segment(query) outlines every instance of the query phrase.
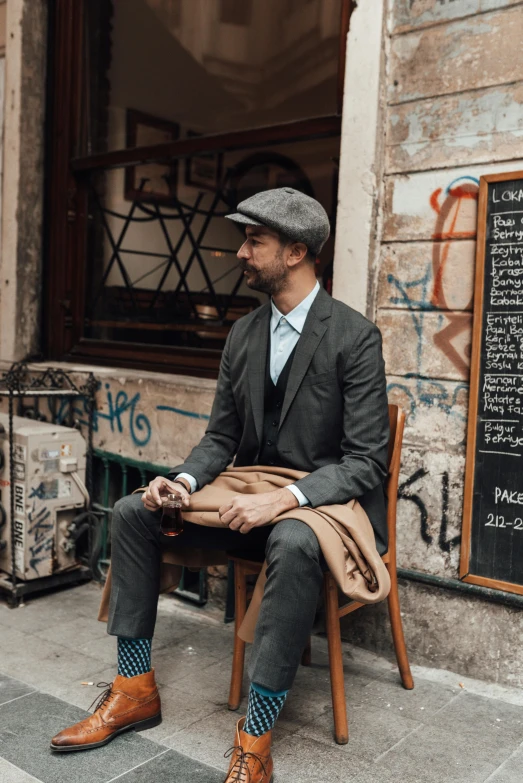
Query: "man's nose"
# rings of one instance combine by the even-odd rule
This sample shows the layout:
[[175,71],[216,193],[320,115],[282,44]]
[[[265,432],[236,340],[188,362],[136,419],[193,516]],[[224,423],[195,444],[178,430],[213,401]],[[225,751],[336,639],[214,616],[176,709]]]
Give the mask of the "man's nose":
[[242,259],[247,259],[250,257],[248,249],[248,240],[246,240],[242,245],[238,251],[237,254],[237,258],[241,260]]

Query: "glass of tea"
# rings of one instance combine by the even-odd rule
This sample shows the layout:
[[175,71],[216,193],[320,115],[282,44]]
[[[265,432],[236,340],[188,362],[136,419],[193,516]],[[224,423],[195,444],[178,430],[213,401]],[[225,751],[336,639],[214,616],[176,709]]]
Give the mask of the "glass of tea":
[[183,531],[182,500],[179,494],[169,494],[163,499],[161,525],[161,533],[167,536],[177,536]]

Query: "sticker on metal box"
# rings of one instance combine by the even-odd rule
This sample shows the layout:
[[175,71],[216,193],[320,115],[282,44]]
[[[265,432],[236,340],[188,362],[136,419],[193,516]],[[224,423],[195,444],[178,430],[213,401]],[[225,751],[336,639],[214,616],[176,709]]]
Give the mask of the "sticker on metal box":
[[72,483],[71,479],[58,479],[58,498],[67,498],[72,496]]
[[17,443],[13,443],[13,457],[14,461],[23,462],[25,463],[27,458],[27,449],[25,445]]
[[14,462],[14,475],[15,479],[22,481],[26,480],[25,479],[25,463]]
[[14,506],[15,516],[25,517],[25,484],[16,482],[14,484]]
[[53,444],[52,446],[41,446],[39,453],[39,461],[53,460],[58,459],[60,455],[60,449]]

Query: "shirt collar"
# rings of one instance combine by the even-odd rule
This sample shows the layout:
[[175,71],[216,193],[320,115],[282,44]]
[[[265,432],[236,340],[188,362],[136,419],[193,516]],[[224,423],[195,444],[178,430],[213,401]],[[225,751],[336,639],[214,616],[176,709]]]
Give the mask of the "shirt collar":
[[319,282],[318,281],[312,291],[290,312],[284,316],[278,309],[271,297],[271,306],[272,310],[271,321],[271,332],[274,332],[280,322],[280,318],[284,318],[300,335],[303,329],[307,315],[320,288]]

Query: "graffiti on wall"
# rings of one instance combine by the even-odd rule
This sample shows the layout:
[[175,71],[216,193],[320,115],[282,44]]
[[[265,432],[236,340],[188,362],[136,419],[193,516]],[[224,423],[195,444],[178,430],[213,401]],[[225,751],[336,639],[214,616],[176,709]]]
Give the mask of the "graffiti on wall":
[[428,471],[422,467],[417,470],[398,487],[398,499],[406,501],[414,505],[419,515],[420,537],[429,546],[436,543],[442,553],[449,553],[460,543],[461,535],[449,536],[450,519],[449,514],[449,472],[444,470],[441,474],[441,515],[439,521],[439,529],[436,541],[429,529],[429,511],[426,503],[414,486],[428,475]]
[[445,355],[464,378],[468,375],[470,356],[470,340],[462,340],[470,334],[472,301],[468,302],[463,311],[453,311],[448,307],[449,295],[453,282],[448,272],[451,243],[457,240],[472,239],[475,235],[464,218],[471,208],[476,209],[479,185],[477,178],[463,176],[451,182],[445,189],[438,188],[430,195],[429,203],[436,215],[433,236],[432,261],[428,262],[423,276],[412,280],[405,281],[392,274],[388,275],[388,282],[396,291],[390,298],[390,303],[404,307],[409,311],[416,337],[416,371],[405,376],[415,380],[414,392],[408,384],[390,383],[387,391],[398,390],[409,400],[411,416],[415,414],[418,405],[437,406],[448,414],[464,420],[464,416],[455,409],[456,404],[468,387],[466,383],[460,383],[450,392],[445,385],[422,374],[422,356],[426,339],[426,312],[445,311],[440,317],[439,329],[431,338],[435,346]]
[[[97,403],[98,407],[94,412],[93,423],[93,431],[97,434],[100,430],[100,423],[104,421],[108,422],[112,434],[128,435],[133,446],[137,448],[145,446],[150,442],[153,435],[153,427],[147,414],[139,410],[142,399],[139,391],[131,396],[124,390],[120,389],[114,394],[110,382],[98,385]],[[209,420],[209,415],[172,406],[157,404],[153,409],[163,412],[200,420]],[[69,403],[67,399],[62,399],[56,414],[56,423],[63,423],[67,421],[69,410]],[[74,415],[82,426],[88,426],[86,404],[84,400],[79,407],[74,407]]]
[[[431,194],[430,203],[437,216],[433,236],[432,272],[433,276],[433,284],[431,296],[431,303],[435,308],[449,310],[446,286],[452,286],[452,282],[446,274],[452,241],[475,238],[475,229],[460,226],[460,216],[463,210],[467,210],[472,206],[475,213],[479,189],[479,181],[473,177],[465,176],[451,182],[445,192],[443,200],[441,189],[437,189]],[[456,340],[462,332],[471,333],[471,319],[470,312],[473,304],[472,297],[465,307],[465,312],[447,313],[448,324],[434,336],[434,343],[450,360],[462,375],[467,376],[470,360],[470,343],[468,340],[463,353],[456,348]]]

